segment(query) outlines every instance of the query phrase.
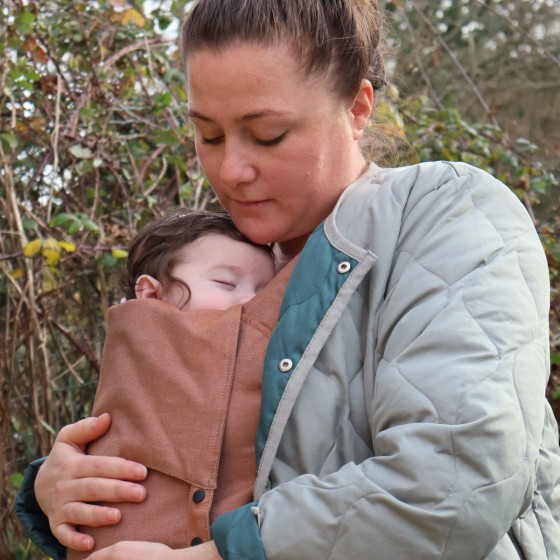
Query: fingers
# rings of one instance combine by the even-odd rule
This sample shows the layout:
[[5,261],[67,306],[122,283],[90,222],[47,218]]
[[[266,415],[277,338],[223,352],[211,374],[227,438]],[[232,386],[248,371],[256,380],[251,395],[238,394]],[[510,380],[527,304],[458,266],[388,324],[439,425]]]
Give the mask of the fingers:
[[68,425],[62,428],[59,433],[57,439],[62,442],[77,446],[81,448],[90,442],[102,436],[108,429],[111,421],[109,413],[105,413],[98,417],[92,417],[81,420],[73,424]]
[[106,548],[100,549],[88,557],[88,560],[167,560],[176,559],[188,557],[183,555],[190,549],[184,549],[172,550],[168,547],[159,543],[127,541],[122,541]]
[[213,541],[211,541],[185,549],[171,549],[163,544],[148,542],[123,541],[99,550],[88,557],[88,560],[185,560],[222,560]]
[[73,550],[84,551],[91,550],[94,546],[94,540],[91,536],[78,532],[72,525],[66,524],[62,524],[53,529],[53,534],[62,545]]
[[102,477],[123,480],[140,481],[145,479],[147,475],[147,469],[144,465],[118,457],[100,457],[88,456],[87,458],[91,460],[91,473],[86,476]]
[[113,479],[139,481],[143,480],[147,475],[147,469],[141,464],[118,457],[96,456],[87,456],[80,453],[78,454],[65,454],[66,460],[60,462],[58,475],[61,480],[67,479],[96,478]]
[[[60,504],[52,518],[50,523],[53,534],[63,545],[73,549],[85,551],[94,547],[93,537],[78,532],[75,527],[78,525],[95,527],[113,525],[119,522],[121,518],[120,509],[88,503],[88,501],[119,502],[129,501],[134,502],[142,501],[146,495],[145,489],[141,485],[115,480],[90,478],[85,478],[57,484],[54,490],[54,500]],[[73,496],[74,501],[65,501],[65,497],[69,495]],[[57,500],[59,492],[62,496]]]
[[118,509],[99,505],[81,503],[80,501],[65,505],[63,515],[68,518],[74,521],[71,523],[61,523],[60,527],[67,525],[72,526],[76,525],[97,527],[117,524],[121,518],[121,513]]
[[75,525],[89,525],[96,526],[115,524],[120,518],[119,510],[92,504],[89,502],[140,502],[145,498],[146,492],[144,486],[134,483],[147,477],[147,469],[143,465],[117,457],[89,456],[84,454],[86,444],[104,434],[110,424],[110,418],[107,413],[97,418],[89,418],[63,428],[59,434],[48,458],[38,471],[35,483],[35,494],[40,507],[49,519],[49,523],[55,535],[64,545],[86,551],[91,537],[76,532]]
[[[114,503],[123,502],[140,502],[144,500],[146,496],[146,490],[142,485],[122,480],[107,478],[95,478],[78,478],[64,482],[60,481],[54,491],[64,497],[70,497],[63,501],[67,503],[82,502],[110,502]],[[77,523],[83,523],[83,521],[74,521]]]

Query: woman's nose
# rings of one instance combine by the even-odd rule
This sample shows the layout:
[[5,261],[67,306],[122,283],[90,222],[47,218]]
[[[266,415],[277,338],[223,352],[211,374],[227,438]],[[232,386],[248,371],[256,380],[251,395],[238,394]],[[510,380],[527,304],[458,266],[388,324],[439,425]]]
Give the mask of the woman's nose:
[[241,147],[232,146],[228,146],[226,142],[223,158],[220,169],[220,179],[228,185],[233,186],[244,183],[249,183],[255,178],[256,172],[249,153]]

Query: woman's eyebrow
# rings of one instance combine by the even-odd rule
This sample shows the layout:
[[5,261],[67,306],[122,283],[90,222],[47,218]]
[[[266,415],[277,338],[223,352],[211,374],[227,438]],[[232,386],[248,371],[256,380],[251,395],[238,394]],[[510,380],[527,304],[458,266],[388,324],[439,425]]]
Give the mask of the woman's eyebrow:
[[[259,118],[271,116],[283,116],[288,113],[271,109],[261,111],[247,114],[241,117],[238,121],[251,121]],[[189,118],[193,119],[194,118],[206,122],[213,123],[214,121],[210,118],[202,114],[195,110],[189,110],[188,113]]]
[[240,120],[243,121],[249,121],[264,117],[273,116],[282,116],[287,114],[286,112],[270,109],[268,110],[264,110],[259,112],[251,113],[243,116]]
[[209,118],[196,111],[192,110],[188,110],[188,117],[192,119],[193,118],[201,120],[207,122],[214,122]]

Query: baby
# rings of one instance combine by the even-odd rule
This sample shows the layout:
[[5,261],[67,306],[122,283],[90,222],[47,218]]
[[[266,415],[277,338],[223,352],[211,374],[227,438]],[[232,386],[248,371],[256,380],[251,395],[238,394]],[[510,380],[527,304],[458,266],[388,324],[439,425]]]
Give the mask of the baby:
[[[120,282],[127,301],[109,310],[106,338],[93,414],[110,413],[113,420],[107,434],[87,447],[88,454],[121,456],[148,466],[146,482],[147,497],[145,502],[116,504],[123,514],[120,522],[113,526],[80,528],[95,538],[96,550],[122,540],[160,541],[174,549],[192,546],[211,539],[210,524],[217,515],[251,501],[256,469],[254,444],[259,415],[262,370],[268,339],[276,323],[283,292],[291,271],[288,266],[276,276],[271,248],[250,243],[235,227],[228,214],[178,211],[147,224],[131,243],[127,269]],[[87,557],[88,553],[68,550],[68,560]]]
[[127,299],[158,299],[183,310],[213,309],[224,310],[252,299],[274,277],[274,264],[270,247],[252,244],[236,229],[229,215],[221,213],[179,210],[163,218],[153,220],[142,229],[131,243],[126,273],[121,280],[121,286]]

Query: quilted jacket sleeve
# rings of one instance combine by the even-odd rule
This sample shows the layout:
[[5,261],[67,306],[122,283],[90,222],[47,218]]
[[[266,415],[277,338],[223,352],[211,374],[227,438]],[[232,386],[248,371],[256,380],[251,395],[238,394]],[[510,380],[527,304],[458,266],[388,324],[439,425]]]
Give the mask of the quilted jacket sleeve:
[[66,548],[59,543],[51,532],[47,518],[40,508],[35,497],[34,488],[34,484],[38,469],[42,464],[46,458],[34,460],[27,468],[21,488],[16,499],[15,510],[17,516],[24,529],[26,535],[44,552],[50,557],[55,560],[66,560]]
[[[375,376],[374,391],[368,404],[369,424],[375,456],[359,464],[349,463],[329,476],[302,475],[265,493],[258,502],[260,531],[266,559],[434,559],[470,560],[487,557],[517,518],[530,507],[534,489],[534,473],[545,416],[544,394],[548,372],[548,278],[545,258],[533,225],[514,195],[490,176],[458,166],[458,174],[437,188],[412,190],[403,209],[392,274],[387,278],[386,295],[375,324],[376,353],[373,364],[364,364],[364,374]],[[261,558],[257,553],[234,557]]]

